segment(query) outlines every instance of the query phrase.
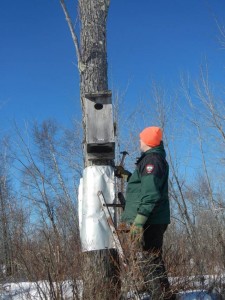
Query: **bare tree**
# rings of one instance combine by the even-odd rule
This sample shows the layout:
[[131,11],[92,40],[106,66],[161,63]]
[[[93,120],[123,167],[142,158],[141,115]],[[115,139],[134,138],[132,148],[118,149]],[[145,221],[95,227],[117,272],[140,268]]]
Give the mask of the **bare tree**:
[[[64,0],[60,0],[72,37],[75,47],[77,56],[80,79],[80,91],[81,103],[83,114],[84,144],[84,153],[85,167],[92,165],[113,165],[112,157],[109,159],[99,157],[94,159],[89,157],[87,146],[88,140],[87,136],[96,128],[95,131],[103,130],[108,131],[106,127],[113,128],[113,119],[111,124],[104,121],[96,125],[100,121],[97,119],[90,127],[91,119],[95,116],[90,114],[89,107],[90,100],[93,101],[98,98],[106,99],[103,103],[111,104],[111,93],[108,89],[107,64],[106,33],[106,24],[110,0],[104,0],[91,1],[85,0],[79,0],[80,33],[79,38],[75,31]],[[116,289],[113,285],[117,274],[115,268],[112,258],[113,256],[115,261],[115,251],[111,250],[102,250],[86,253],[87,260],[85,265],[86,269],[85,274],[93,273],[94,279],[89,277],[85,281],[86,290],[90,291],[88,296],[87,294],[83,297],[94,297],[98,299],[102,298],[106,299],[111,298]],[[96,102],[95,107],[96,110],[101,110],[103,106],[102,101],[99,103]],[[104,153],[103,147],[99,151]],[[109,287],[111,291],[109,296]]]
[[0,220],[2,235],[1,241],[2,247],[2,254],[1,265],[5,270],[5,275],[8,276],[12,275],[12,249],[10,232],[9,223],[9,194],[8,196],[9,190],[7,184],[6,177],[2,175],[0,178]]
[[10,169],[8,148],[7,143],[1,141],[0,154],[0,161],[1,159],[0,168],[0,221],[1,237],[0,241],[1,245],[1,256],[0,260],[1,268],[6,277],[13,275],[14,268],[13,265],[13,256],[11,228],[11,224],[13,223],[11,211],[11,207],[13,198],[13,193],[10,186]]
[[[46,299],[50,295],[51,299],[64,299],[67,284],[73,291],[72,299],[79,299],[78,282],[80,278],[80,272],[82,263],[78,233],[77,202],[76,193],[74,187],[78,184],[76,171],[68,166],[74,166],[73,158],[69,156],[68,145],[79,143],[79,135],[72,140],[68,129],[66,130],[67,134],[53,121],[45,121],[40,125],[35,123],[29,133],[29,143],[25,136],[17,129],[17,139],[14,138],[15,148],[11,149],[11,153],[15,160],[16,173],[19,174],[20,198],[24,200],[22,210],[11,203],[11,215],[14,221],[10,223],[11,234],[15,251],[14,260],[17,265],[17,278],[25,278],[30,281],[35,282],[41,298]],[[78,158],[82,149],[75,147],[77,151]],[[27,217],[26,226],[23,226],[25,214]],[[44,280],[40,286],[39,280]],[[77,132],[76,128],[70,131]],[[77,172],[79,175],[79,168]]]

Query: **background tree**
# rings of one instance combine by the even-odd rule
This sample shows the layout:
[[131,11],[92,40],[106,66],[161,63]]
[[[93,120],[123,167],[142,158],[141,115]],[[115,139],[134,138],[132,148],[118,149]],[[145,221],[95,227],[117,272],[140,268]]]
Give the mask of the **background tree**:
[[14,275],[13,256],[13,245],[12,247],[13,239],[12,232],[13,216],[12,212],[13,202],[13,194],[11,190],[10,175],[9,151],[6,140],[2,140],[0,147],[0,228],[1,232],[0,245],[0,263],[3,274],[2,275],[6,277],[9,276]]

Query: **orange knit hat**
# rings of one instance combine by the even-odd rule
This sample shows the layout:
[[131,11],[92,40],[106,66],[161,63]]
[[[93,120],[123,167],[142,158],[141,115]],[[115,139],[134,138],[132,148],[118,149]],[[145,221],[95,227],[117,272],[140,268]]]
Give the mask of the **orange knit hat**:
[[147,145],[151,147],[155,147],[159,145],[162,139],[162,130],[158,127],[151,126],[153,127],[148,127],[143,130],[140,134],[140,139]]

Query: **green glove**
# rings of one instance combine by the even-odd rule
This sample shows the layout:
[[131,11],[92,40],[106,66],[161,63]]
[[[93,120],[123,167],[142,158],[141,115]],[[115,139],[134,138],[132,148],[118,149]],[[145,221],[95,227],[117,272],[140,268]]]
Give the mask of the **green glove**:
[[139,214],[138,213],[131,227],[130,232],[130,236],[132,241],[134,241],[141,242],[143,235],[144,230],[143,227],[147,220],[147,217],[143,215]]
[[141,214],[137,214],[136,219],[135,217],[134,224],[137,226],[141,226],[143,227],[146,222],[148,218],[148,217],[145,216]]
[[144,231],[142,226],[138,225],[138,226],[134,224],[133,223],[130,229],[130,237],[132,242],[139,242],[137,243],[141,242],[143,235],[143,231]]
[[116,177],[121,178],[122,178],[127,181],[131,175],[131,173],[129,171],[125,170],[123,166],[115,166],[115,170],[114,173]]

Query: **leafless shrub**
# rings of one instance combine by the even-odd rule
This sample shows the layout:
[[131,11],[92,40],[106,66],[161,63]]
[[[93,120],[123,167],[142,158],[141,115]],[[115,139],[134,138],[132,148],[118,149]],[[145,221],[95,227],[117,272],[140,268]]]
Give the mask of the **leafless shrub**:
[[[17,202],[11,202],[11,215],[14,221],[10,223],[11,242],[14,255],[12,259],[17,268],[13,275],[14,280],[19,280],[24,279],[36,283],[40,296],[45,299],[47,294],[51,296],[51,299],[64,299],[65,293],[64,285],[69,281],[72,292],[72,299],[79,299],[80,295],[80,291],[78,288],[78,283],[81,278],[82,264],[79,237],[76,198],[76,190],[73,186],[77,186],[76,170],[67,167],[72,165],[72,159],[64,159],[69,154],[64,150],[72,143],[72,139],[67,141],[63,132],[53,121],[46,121],[42,125],[34,124],[33,129],[29,136],[29,142],[26,141],[24,135],[17,129],[18,140],[15,148],[12,148],[12,155],[16,161],[15,165],[19,174],[21,195],[20,198],[24,201],[20,209]],[[80,136],[77,136],[75,143],[79,141]],[[70,135],[68,129],[66,136]],[[42,281],[42,285],[39,285],[39,281]],[[45,288],[43,289],[43,283],[45,283]],[[76,155],[80,155],[79,150]],[[77,173],[81,172],[78,168]]]

